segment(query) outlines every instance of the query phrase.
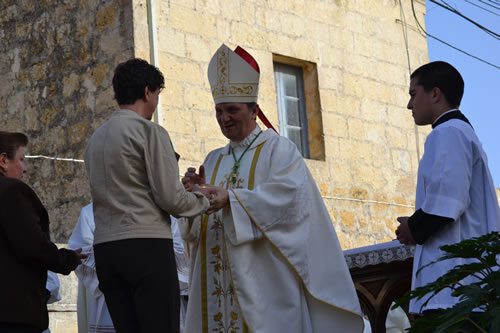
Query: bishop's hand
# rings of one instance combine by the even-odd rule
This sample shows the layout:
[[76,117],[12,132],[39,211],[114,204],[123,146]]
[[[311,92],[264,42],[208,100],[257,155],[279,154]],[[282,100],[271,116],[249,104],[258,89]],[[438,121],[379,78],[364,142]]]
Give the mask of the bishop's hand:
[[209,199],[210,205],[209,209],[206,212],[207,215],[209,215],[216,212],[222,208],[229,204],[229,194],[227,190],[223,188],[209,185],[202,185],[202,193]]
[[197,175],[196,170],[196,169],[192,167],[188,168],[187,171],[182,179],[182,183],[184,186],[186,190],[191,191],[194,185],[196,184],[198,185],[205,184],[205,170],[203,165],[202,164],[199,168],[199,172]]

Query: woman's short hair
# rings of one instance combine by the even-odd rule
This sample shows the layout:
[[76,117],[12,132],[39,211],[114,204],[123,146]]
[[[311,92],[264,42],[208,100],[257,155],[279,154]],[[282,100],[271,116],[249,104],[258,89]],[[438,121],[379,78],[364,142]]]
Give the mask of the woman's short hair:
[[19,147],[23,147],[27,146],[28,142],[28,138],[25,134],[18,132],[14,132],[0,131],[0,154],[6,153],[8,159],[13,160]]
[[144,91],[147,86],[151,92],[164,88],[164,78],[160,70],[143,59],[135,58],[119,64],[116,68],[112,81],[114,92],[114,97],[118,104],[119,105],[128,105],[133,104],[138,100],[144,98]]

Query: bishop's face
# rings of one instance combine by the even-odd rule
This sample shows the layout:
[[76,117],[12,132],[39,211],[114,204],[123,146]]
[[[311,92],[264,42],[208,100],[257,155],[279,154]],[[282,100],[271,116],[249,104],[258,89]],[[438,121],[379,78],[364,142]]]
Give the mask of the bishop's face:
[[432,103],[435,92],[432,90],[428,92],[425,91],[423,86],[418,84],[418,78],[412,78],[410,82],[409,95],[410,93],[410,99],[408,103],[407,108],[411,110],[416,125],[425,125],[432,124],[436,118],[433,111],[433,103]]
[[256,127],[256,117],[258,112],[258,108],[256,105],[251,111],[246,103],[220,103],[215,106],[216,112],[216,117],[221,130],[225,137],[226,137],[232,141],[240,141],[247,137]]

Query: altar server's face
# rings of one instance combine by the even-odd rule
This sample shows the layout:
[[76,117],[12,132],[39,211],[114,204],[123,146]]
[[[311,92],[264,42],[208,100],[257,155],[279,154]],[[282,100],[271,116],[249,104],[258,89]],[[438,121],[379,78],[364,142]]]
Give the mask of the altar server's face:
[[434,89],[428,92],[425,91],[423,86],[418,84],[418,78],[412,78],[410,82],[409,95],[410,93],[410,99],[407,106],[408,109],[412,110],[412,115],[416,124],[419,125],[425,125],[432,124],[435,119],[435,115],[433,111],[433,102],[435,93]]
[[247,137],[256,127],[256,117],[258,110],[257,104],[251,111],[246,103],[220,103],[216,105],[216,117],[222,133],[229,139],[233,141],[240,141]]

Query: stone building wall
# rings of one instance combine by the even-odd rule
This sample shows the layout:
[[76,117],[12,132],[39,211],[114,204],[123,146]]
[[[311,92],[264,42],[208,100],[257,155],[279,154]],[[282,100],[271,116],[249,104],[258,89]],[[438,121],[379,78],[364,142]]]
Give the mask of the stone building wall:
[[[169,132],[177,150],[181,155],[180,166],[181,174],[189,166],[198,166],[209,151],[226,144],[227,140],[221,135],[215,119],[213,102],[206,74],[209,60],[222,42],[233,48],[239,44],[255,57],[261,69],[261,78],[259,104],[276,127],[278,122],[273,66],[273,55],[285,56],[316,64],[317,70],[326,159],[306,161],[320,189],[333,220],[343,248],[358,247],[392,239],[397,223],[396,216],[411,214],[414,201],[418,160],[423,151],[423,141],[428,131],[427,127],[416,130],[410,112],[406,107],[408,100],[409,68],[402,23],[408,17],[408,41],[411,70],[428,61],[426,39],[419,34],[411,14],[410,1],[402,1],[405,17],[401,15],[400,1],[390,0],[368,2],[349,0],[325,1],[276,0],[264,1],[156,1],[159,57],[159,66],[166,78],[166,89],[161,93],[162,115],[161,123]],[[424,2],[415,1],[417,15],[423,24]],[[136,52],[146,54],[148,45],[136,46]]]
[[[115,105],[112,94],[111,82],[113,70],[118,63],[134,56],[134,34],[132,22],[132,2],[127,0],[0,0],[0,75],[2,79],[0,86],[0,130],[25,132],[30,138],[28,149],[29,155],[43,155],[81,159],[89,137],[98,126],[109,117]],[[35,190],[48,210],[51,221],[52,239],[59,243],[66,243],[76,223],[81,208],[91,200],[83,163],[57,161],[42,159],[31,159],[26,161],[28,171],[24,180]],[[70,276],[60,276],[62,301],[49,306],[51,333],[77,333],[76,316],[77,277],[72,272]]]
[[[409,70],[402,21],[410,15],[410,1],[403,1],[404,17],[397,0],[374,1],[369,3],[351,0],[321,1],[312,0],[230,1],[222,2],[203,0],[170,1],[156,0],[156,22],[158,35],[159,65],[166,78],[166,87],[161,96],[162,118],[160,122],[166,127],[182,157],[180,164],[181,173],[189,165],[199,165],[210,150],[227,142],[219,132],[213,112],[213,104],[206,74],[209,58],[222,42],[232,47],[241,45],[254,55],[261,67],[260,104],[274,124],[278,125],[273,70],[273,54],[290,57],[316,64],[325,149],[325,160],[306,160],[324,197],[344,248],[352,248],[391,239],[396,223],[394,217],[412,212],[408,207],[391,205],[413,205],[418,154],[422,154],[424,137],[428,129],[415,130],[410,112],[406,110]],[[0,72],[6,79],[0,87],[0,106],[3,129],[24,131],[30,136],[29,154],[81,158],[88,139],[93,132],[110,114],[114,106],[110,81],[115,64],[133,56],[150,57],[147,6],[147,0],[100,1],[96,0],[21,1],[2,0],[0,10],[1,53]],[[35,159],[28,162],[29,170],[26,180],[37,192],[48,209],[52,222],[52,233],[55,241],[66,243],[80,210],[90,199],[84,168],[81,163]],[[408,40],[411,70],[427,61],[426,40],[416,32],[414,19],[408,22]],[[417,15],[423,23],[424,4],[416,1]]]
[[[134,55],[133,27],[131,23],[132,9],[131,1],[73,0],[42,1],[24,0],[0,0],[0,74],[2,81],[0,88],[0,130],[25,132],[30,138],[28,149],[29,155],[43,155],[81,159],[89,137],[102,122],[109,117],[114,106],[111,85],[113,70],[116,64]],[[91,200],[83,163],[55,161],[40,159],[29,159],[26,163],[28,170],[25,181],[33,187],[48,210],[51,221],[52,238],[61,244],[66,242],[76,222],[81,208]]]

